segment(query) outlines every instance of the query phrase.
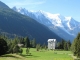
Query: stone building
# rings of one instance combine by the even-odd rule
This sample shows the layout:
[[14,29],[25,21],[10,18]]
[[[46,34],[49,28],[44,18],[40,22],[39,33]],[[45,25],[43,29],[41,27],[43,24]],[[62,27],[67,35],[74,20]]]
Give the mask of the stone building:
[[55,49],[57,41],[55,40],[57,39],[48,39],[48,49]]

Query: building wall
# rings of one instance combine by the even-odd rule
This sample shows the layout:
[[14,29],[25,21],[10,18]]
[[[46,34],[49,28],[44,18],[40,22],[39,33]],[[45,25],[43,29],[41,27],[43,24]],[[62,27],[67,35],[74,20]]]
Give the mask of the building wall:
[[55,49],[56,45],[56,39],[48,39],[48,49]]

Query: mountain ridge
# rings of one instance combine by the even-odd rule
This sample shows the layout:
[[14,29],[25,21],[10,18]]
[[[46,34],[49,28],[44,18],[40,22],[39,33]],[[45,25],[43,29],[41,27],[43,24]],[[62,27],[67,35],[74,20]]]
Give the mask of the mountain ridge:
[[[72,18],[72,17],[64,17],[64,16],[62,16],[61,14],[51,14],[51,13],[40,10],[39,11],[30,11],[30,10],[27,10],[25,8],[22,8],[19,11],[17,11],[18,10],[18,8],[16,8],[16,12],[22,13],[21,14],[28,16],[34,19],[40,23],[46,26],[51,29],[49,29],[53,31],[54,30],[57,34],[59,34],[59,37],[61,35],[63,36],[64,34],[66,34],[66,36],[70,38],[71,37],[72,38],[71,40],[74,39],[76,35],[77,35],[80,29],[80,28],[77,27],[80,27],[80,22],[76,21],[75,19]],[[14,8],[12,8],[15,11]],[[55,31],[57,29],[58,31]],[[63,31],[65,32],[63,33]],[[69,36],[67,36],[68,34]],[[61,30],[59,31],[59,30]],[[60,31],[62,31],[60,32]],[[69,37],[69,36],[71,36]],[[58,32],[58,33],[57,32]],[[62,33],[61,33],[62,32]],[[59,33],[60,33],[60,34]]]
[[51,31],[45,26],[36,21],[28,16],[26,16],[14,11],[11,9],[9,7],[9,10],[7,6],[7,8],[1,7],[0,8],[0,33],[4,32],[4,34],[7,33],[11,35],[12,34],[16,34],[18,36],[23,36],[23,37],[27,36],[31,39],[35,38],[37,43],[42,43],[40,44],[45,43],[47,43],[47,40],[50,38],[54,38],[58,40],[56,41],[60,41],[62,38],[57,35]]
[[5,8],[9,8],[6,4],[0,1],[0,7]]

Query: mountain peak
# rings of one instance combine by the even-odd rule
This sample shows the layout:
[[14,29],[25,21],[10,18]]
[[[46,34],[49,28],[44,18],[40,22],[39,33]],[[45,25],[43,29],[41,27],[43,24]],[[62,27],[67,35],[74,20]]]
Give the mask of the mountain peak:
[[40,12],[44,12],[41,10],[37,11]]
[[65,19],[70,21],[72,18],[73,17],[65,17]]
[[[11,9],[1,9],[0,12],[0,33],[4,33],[3,32],[6,34],[7,32],[8,34],[12,35],[16,34],[16,35],[24,37],[27,36],[31,39],[35,38],[37,43],[43,43],[41,44],[46,43],[46,40],[49,38],[54,38],[58,40],[58,41],[62,39],[57,35],[51,31],[45,26],[36,21],[32,18],[28,16],[25,16],[21,14],[17,13]],[[24,9],[23,11],[19,11],[22,13],[26,12],[25,11]],[[27,14],[27,13],[28,12],[24,13]],[[7,36],[11,37],[9,35]],[[5,22],[5,26],[4,24]]]
[[15,5],[12,9],[16,11],[17,9],[17,7]]
[[[45,11],[39,10],[39,11],[30,11],[30,10],[28,11],[28,10],[24,10],[23,14],[24,13],[24,15],[28,16],[34,19],[35,20],[42,24],[48,27],[50,30],[55,31],[55,33],[59,32],[58,35],[60,35],[60,36],[64,36],[64,38],[68,39],[68,38],[65,37],[68,36],[68,37],[75,37],[75,36],[80,31],[80,28],[79,27],[80,27],[80,23],[74,20],[72,17],[66,17],[64,15],[59,14],[58,12],[57,14],[53,14],[53,13],[45,12]],[[21,11],[16,11],[22,14],[22,10]],[[58,29],[60,29],[58,30]],[[59,30],[61,30],[59,31]],[[65,35],[64,34],[65,33]],[[30,12],[29,12],[30,11]],[[77,28],[77,29],[76,29]],[[62,31],[62,32],[61,31]],[[74,31],[75,31],[75,32]],[[66,34],[67,34],[67,35]],[[66,36],[65,36],[66,35]],[[70,39],[70,38],[69,39]]]

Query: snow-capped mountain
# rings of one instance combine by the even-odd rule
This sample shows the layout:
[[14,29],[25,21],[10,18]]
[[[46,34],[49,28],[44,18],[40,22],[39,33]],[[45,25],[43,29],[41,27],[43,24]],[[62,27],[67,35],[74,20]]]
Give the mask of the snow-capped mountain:
[[71,17],[65,17],[60,14],[52,14],[48,12],[40,11],[42,10],[37,11],[33,11],[27,10],[24,8],[19,8],[13,7],[12,9],[17,12],[22,13],[20,14],[26,15],[32,18],[42,24],[46,26],[51,30],[61,37],[68,40],[70,39],[71,40],[76,36],[79,31],[80,33],[80,22],[79,22],[75,20]]

